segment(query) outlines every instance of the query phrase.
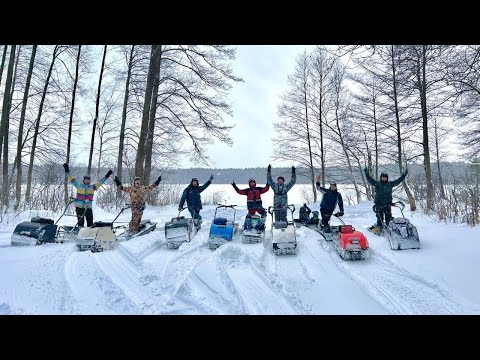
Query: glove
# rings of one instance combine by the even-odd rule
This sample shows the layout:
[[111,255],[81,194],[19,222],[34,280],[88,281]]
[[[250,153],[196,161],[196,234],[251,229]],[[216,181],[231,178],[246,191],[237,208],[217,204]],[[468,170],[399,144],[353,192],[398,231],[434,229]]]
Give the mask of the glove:
[[269,163],[267,170],[269,172],[271,172],[271,166]]
[[236,190],[237,186],[235,182],[232,182],[231,184]]
[[178,207],[178,211],[181,211],[182,209],[182,207]]
[[65,173],[69,173],[69,167],[67,163],[64,163],[63,166],[65,170]]
[[211,175],[209,180],[212,181],[214,177],[213,174]]
[[336,215],[338,217],[340,217],[344,215],[344,212],[337,212]]
[[105,178],[107,178],[108,179],[113,173],[112,169],[111,171],[110,169],[105,176]]
[[162,178],[160,175],[156,181],[155,181],[154,185],[157,186],[158,186],[160,182],[162,179]]
[[292,174],[295,174],[295,170],[296,171],[294,166],[292,166]]
[[121,183],[117,176],[115,176],[114,181],[116,185],[117,186],[121,186]]

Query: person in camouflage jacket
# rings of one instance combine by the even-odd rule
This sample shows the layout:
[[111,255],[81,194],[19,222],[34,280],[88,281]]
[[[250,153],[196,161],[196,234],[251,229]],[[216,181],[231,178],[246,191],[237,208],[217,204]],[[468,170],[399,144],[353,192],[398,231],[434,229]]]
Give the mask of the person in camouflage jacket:
[[114,179],[116,185],[120,190],[125,192],[130,195],[130,202],[132,214],[132,218],[129,224],[128,235],[132,236],[133,235],[138,232],[139,227],[143,214],[144,209],[146,208],[145,199],[146,195],[152,190],[159,185],[161,180],[161,176],[152,184],[148,186],[141,185],[141,180],[139,177],[135,177],[133,182],[133,186],[123,186],[116,175]]
[[285,179],[282,175],[277,178],[277,183],[274,183],[271,174],[271,166],[269,163],[267,170],[267,183],[272,189],[274,193],[274,199],[273,204],[274,208],[280,208],[283,210],[274,210],[275,222],[280,221],[287,221],[287,217],[288,199],[287,192],[295,185],[296,181],[296,174],[295,167],[292,165],[291,181],[285,184]]

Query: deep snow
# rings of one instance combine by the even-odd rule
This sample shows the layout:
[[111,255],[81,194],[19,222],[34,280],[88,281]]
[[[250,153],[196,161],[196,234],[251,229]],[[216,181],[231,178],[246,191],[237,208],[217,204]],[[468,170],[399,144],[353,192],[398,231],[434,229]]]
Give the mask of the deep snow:
[[[216,207],[207,204],[201,212],[204,220],[202,228],[190,243],[185,243],[177,250],[166,249],[163,224],[179,213],[174,206],[164,208],[148,206],[143,218],[158,222],[157,230],[152,233],[120,243],[117,249],[101,253],[79,252],[73,243],[22,247],[11,247],[10,237],[16,224],[36,214],[34,210],[0,222],[0,314],[480,314],[480,288],[477,277],[480,267],[477,259],[480,246],[480,228],[471,228],[465,225],[437,223],[422,215],[405,210],[405,215],[417,226],[422,246],[420,250],[391,251],[386,238],[371,234],[364,229],[375,221],[371,202],[364,201],[358,205],[345,207],[344,220],[366,234],[370,245],[370,257],[364,261],[350,262],[341,260],[330,243],[325,242],[317,232],[307,228],[296,229],[299,250],[296,256],[274,256],[268,230],[263,244],[241,244],[241,231],[237,232],[233,241],[212,252],[207,245],[210,224]],[[231,198],[225,200],[237,203],[237,221],[242,225],[246,211],[246,197],[239,197],[226,185],[225,191]],[[95,220],[112,220],[116,215],[116,211],[107,212],[94,207]],[[302,201],[298,195],[291,195],[291,201],[297,206],[296,217]],[[271,191],[262,196],[267,207],[273,195]],[[127,210],[118,221],[128,221],[131,215]],[[319,210],[318,202],[310,205],[312,210]],[[400,216],[400,210],[393,208],[394,216]],[[41,213],[55,218],[60,214]],[[64,222],[74,221],[72,217]],[[267,229],[271,226],[268,218]]]

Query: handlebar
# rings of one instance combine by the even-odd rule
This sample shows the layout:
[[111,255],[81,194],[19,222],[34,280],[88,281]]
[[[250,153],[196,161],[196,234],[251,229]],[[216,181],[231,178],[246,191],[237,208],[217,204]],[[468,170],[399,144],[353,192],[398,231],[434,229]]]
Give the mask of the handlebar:
[[392,206],[399,207],[402,211],[405,207],[405,204],[401,201],[396,201],[398,202],[392,203]]
[[272,215],[272,211],[284,210],[289,209],[293,212],[291,213],[295,212],[295,206],[292,204],[288,205],[286,206],[288,207],[282,208],[284,207],[278,208],[274,208],[273,206],[269,206],[267,211],[268,211],[270,215]]
[[226,208],[232,208],[232,209],[238,205],[229,205],[217,204],[217,208],[223,208],[221,207]]

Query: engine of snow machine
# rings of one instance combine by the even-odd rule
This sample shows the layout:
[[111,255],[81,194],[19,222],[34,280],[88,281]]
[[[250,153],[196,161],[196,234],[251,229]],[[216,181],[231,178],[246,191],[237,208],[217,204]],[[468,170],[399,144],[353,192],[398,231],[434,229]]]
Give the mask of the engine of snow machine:
[[339,246],[346,250],[365,250],[369,247],[367,239],[363,233],[359,231],[356,231],[354,227],[350,225],[339,225],[338,228],[338,238]]

